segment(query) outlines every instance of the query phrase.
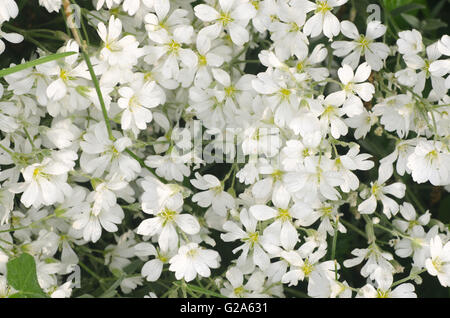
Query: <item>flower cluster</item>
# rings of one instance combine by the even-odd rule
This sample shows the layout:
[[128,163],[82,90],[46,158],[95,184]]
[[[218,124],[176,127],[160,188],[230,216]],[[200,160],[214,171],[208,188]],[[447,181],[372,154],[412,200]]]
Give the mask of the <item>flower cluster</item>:
[[[228,297],[289,297],[286,287],[304,289],[309,297],[417,297],[415,287],[424,272],[436,277],[442,287],[450,287],[450,230],[419,203],[409,184],[429,184],[450,190],[450,36],[425,45],[420,32],[414,29],[399,32],[391,46],[386,45],[387,26],[379,21],[371,21],[360,31],[352,19],[342,19],[339,13],[349,5],[346,0],[205,0],[200,3],[188,0],[99,0],[81,18],[83,29],[70,25],[66,41],[57,53],[72,53],[4,76],[0,86],[0,296],[9,296],[16,291],[6,283],[6,263],[24,251],[35,257],[39,285],[51,297],[69,297],[76,288],[64,279],[86,260],[100,266],[106,265],[112,276],[120,278],[121,293],[128,294],[157,280],[193,282]],[[14,0],[0,2],[0,26],[20,13]],[[50,12],[67,12],[68,0],[38,0]],[[0,54],[6,49],[2,39],[15,44],[25,39],[21,34],[0,32]],[[336,258],[341,241],[350,232],[361,238],[359,245],[350,245]],[[176,295],[187,290],[184,283],[169,288],[157,296]],[[85,26],[97,31],[97,44],[86,44]],[[370,144],[368,136],[385,140],[385,150]],[[347,281],[342,274],[345,267],[361,280]],[[52,56],[46,51],[38,48],[36,57]]]

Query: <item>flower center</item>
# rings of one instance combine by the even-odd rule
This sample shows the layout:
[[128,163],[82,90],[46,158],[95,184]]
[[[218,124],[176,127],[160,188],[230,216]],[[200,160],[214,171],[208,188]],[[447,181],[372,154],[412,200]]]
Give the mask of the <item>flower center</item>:
[[163,211],[158,214],[159,217],[163,219],[163,226],[165,226],[167,224],[174,222],[175,217],[177,214],[177,212],[169,209],[167,208],[166,207]]
[[275,181],[280,181],[282,178],[283,173],[282,171],[277,169],[278,170],[275,170],[271,175],[273,178],[275,183]]
[[322,213],[323,217],[327,217],[331,215],[332,213],[332,207],[330,206],[324,206],[320,208],[320,210]]
[[370,43],[370,39],[369,41],[364,35],[361,35],[357,42],[358,44],[361,48],[361,55],[364,55],[366,48],[367,50]]
[[188,251],[187,254],[188,257],[192,258],[196,257],[196,256],[198,253],[197,249],[192,249]]
[[432,264],[436,270],[436,271],[441,272],[442,272],[443,263],[439,257],[436,257],[432,260]]
[[316,13],[324,14],[332,9],[333,8],[329,6],[328,1],[318,1],[316,2],[317,6],[315,12]]
[[352,82],[347,83],[344,87],[345,88],[343,88],[346,93],[352,93],[353,91],[354,83]]
[[40,177],[41,173],[42,167],[37,167],[39,168],[35,168],[33,172],[33,178],[36,179],[39,175]]
[[436,150],[434,150],[430,151],[426,156],[426,159],[431,163],[437,159],[438,158],[438,154]]
[[234,86],[230,86],[228,87],[227,87],[224,89],[226,96],[231,97],[229,96],[233,96],[236,90]]
[[327,105],[327,106],[324,110],[323,115],[328,116],[334,115],[336,110],[336,108],[335,107],[331,105]]
[[376,298],[389,298],[389,289],[388,291],[384,291],[379,289],[377,289],[377,294]]
[[112,155],[113,158],[117,158],[120,154],[120,153],[113,144],[112,146],[111,144],[109,151]]
[[289,31],[290,32],[297,32],[301,29],[300,28],[297,23],[293,22],[289,23],[290,28]]
[[65,70],[61,69],[60,73],[60,77],[63,81],[67,81],[68,79],[67,72]]
[[381,189],[380,184],[379,186],[377,182],[376,182],[372,185],[371,189],[371,193],[377,198],[378,198],[378,195]]
[[259,240],[259,232],[252,232],[254,233],[249,233],[247,238],[244,239],[244,241],[246,241],[250,242],[252,248]]
[[286,221],[290,221],[291,219],[291,217],[288,209],[283,209],[279,208],[278,210],[278,214],[277,218],[284,222]]
[[131,112],[133,112],[134,108],[137,108],[135,107],[139,106],[137,97],[133,95],[129,100],[128,106],[129,106]]
[[241,286],[234,289],[234,294],[237,296],[241,296],[245,291],[245,289]]
[[314,268],[315,267],[311,264],[310,264],[308,260],[306,259],[302,267],[301,268],[304,273],[305,277],[307,277],[313,272]]
[[283,99],[286,99],[290,96],[291,92],[289,89],[283,88],[281,89],[279,90],[281,91],[279,91]]
[[205,56],[203,55],[199,55],[198,60],[199,65],[201,66],[205,66],[207,64],[207,60]]
[[234,20],[230,17],[229,13],[222,12],[220,15],[219,19],[218,19],[222,24],[224,26],[228,25],[229,23],[233,21]]
[[302,72],[305,66],[305,65],[303,61],[299,61],[297,64],[296,69],[297,67],[297,71]]
[[173,40],[171,40],[171,41],[168,45],[168,49],[169,53],[177,54],[181,46],[180,45],[180,44]]

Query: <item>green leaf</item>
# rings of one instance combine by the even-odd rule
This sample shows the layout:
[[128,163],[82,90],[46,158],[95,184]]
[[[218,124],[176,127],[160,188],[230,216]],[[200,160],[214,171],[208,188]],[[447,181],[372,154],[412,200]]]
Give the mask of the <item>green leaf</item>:
[[76,52],[66,52],[62,53],[59,53],[50,55],[31,61],[21,64],[5,69],[0,70],[0,78],[10,74],[15,73],[34,66],[50,62],[59,59],[78,53]]
[[399,15],[402,13],[403,13],[415,10],[424,9],[427,7],[423,5],[416,3],[410,3],[396,8],[391,11],[391,15],[394,16]]
[[413,3],[417,3],[426,6],[426,0],[383,0],[383,2],[384,8],[391,12],[397,8]]
[[219,298],[227,298],[225,296],[209,290],[195,285],[190,284],[186,284],[187,288],[195,292],[197,292],[207,295]]
[[423,29],[429,31],[435,30],[443,27],[447,27],[448,25],[448,24],[439,19],[428,19],[423,22]]
[[41,294],[41,293],[23,292],[19,292],[9,296],[8,298],[44,298],[47,297]]
[[36,265],[34,259],[31,255],[24,253],[17,258],[10,260],[7,264],[7,278],[8,284],[19,292],[10,296],[12,298],[46,298],[48,297],[44,292],[39,285],[36,272]]
[[116,289],[119,287],[122,282],[126,277],[125,275],[124,275],[120,277],[101,295],[100,294],[100,298],[110,298],[114,297],[117,293]]
[[433,8],[431,12],[431,17],[435,17],[438,16],[438,15],[446,4],[447,2],[447,0],[442,0],[437,4],[433,5]]
[[413,16],[408,14],[402,13],[401,15],[406,21],[409,24],[413,27],[419,29],[420,27],[420,20],[417,18]]

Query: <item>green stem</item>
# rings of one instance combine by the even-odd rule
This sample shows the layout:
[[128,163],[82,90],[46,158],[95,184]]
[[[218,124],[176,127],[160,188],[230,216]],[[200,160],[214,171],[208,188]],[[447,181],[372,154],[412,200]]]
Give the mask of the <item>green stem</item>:
[[28,139],[31,145],[33,150],[36,150],[37,149],[30,135],[25,127],[23,128],[27,139]]
[[84,46],[80,46],[82,47],[82,55],[88,67],[89,71],[90,74],[95,87],[96,92],[101,106],[103,116],[108,133],[108,136],[110,140],[114,141],[116,139],[113,135],[109,117],[107,111],[101,91],[97,76],[95,74],[92,64]]
[[373,224],[373,226],[374,226],[385,231],[386,232],[391,233],[391,234],[405,238],[410,238],[410,237],[398,231],[389,229],[379,224]]
[[21,34],[24,38],[27,41],[34,44],[35,45],[43,50],[48,54],[49,54],[52,52],[42,45],[42,43],[36,40],[32,37],[29,34],[26,30],[23,30],[6,23],[4,23],[3,26],[7,29],[14,32]]
[[392,288],[407,281],[414,279],[418,276],[428,270],[426,269],[422,269],[422,270],[416,273],[412,274],[405,278],[393,283],[391,287]]
[[[75,39],[79,45],[82,51],[82,55],[88,67],[90,75],[94,84],[97,95],[101,106],[103,118],[107,129],[109,139],[112,141],[115,141],[115,137],[113,135],[109,117],[107,111],[101,91],[98,79],[95,73],[87,51],[87,47],[86,43],[82,40],[81,36],[75,28],[71,27],[70,29]],[[155,171],[146,165],[142,159],[140,158],[129,149],[128,148],[124,150],[133,158],[140,163],[140,165],[152,173],[156,178],[162,182],[165,182],[165,180],[156,175]],[[65,7],[70,4],[68,0],[64,0],[64,5]]]
[[366,239],[367,239],[367,235],[361,230],[355,226],[351,223],[343,219],[340,220],[340,221],[342,224],[355,232]]
[[0,143],[0,148],[7,152],[10,156],[13,156],[14,154],[14,152],[7,148],[1,144]]
[[336,249],[338,233],[339,215],[338,217],[337,215],[334,227],[334,233],[332,245],[331,259],[333,260],[335,259]]
[[363,217],[366,222],[366,231],[369,245],[370,244],[375,244],[376,240],[376,238],[374,230],[374,225],[372,221],[368,215],[366,214],[362,214]]
[[155,170],[151,168],[145,164],[144,160],[139,157],[129,149],[127,148],[126,147],[125,152],[128,154],[134,159],[144,168],[153,174],[153,176],[163,183],[166,183],[166,180],[160,177],[156,174]]
[[[83,262],[79,261],[78,264],[87,272],[93,277],[99,281],[101,283],[105,280],[99,276],[86,265]],[[105,289],[103,288],[105,287],[101,286],[103,290]]]

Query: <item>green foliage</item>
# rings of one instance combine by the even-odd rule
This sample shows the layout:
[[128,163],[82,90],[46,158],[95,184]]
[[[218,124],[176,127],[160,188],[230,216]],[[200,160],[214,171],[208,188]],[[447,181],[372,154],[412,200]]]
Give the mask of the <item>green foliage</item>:
[[10,298],[46,298],[48,297],[43,291],[39,285],[36,272],[36,265],[34,259],[31,255],[24,253],[17,258],[10,260],[7,264],[7,276],[8,284],[18,291],[18,292],[10,296]]
[[4,69],[0,70],[0,78],[4,77],[4,76],[18,72],[35,66],[38,65],[46,63],[59,59],[75,54],[77,53],[75,52],[66,52],[62,53],[59,53],[50,55],[31,61],[11,67]]

